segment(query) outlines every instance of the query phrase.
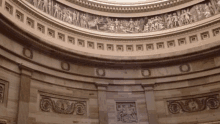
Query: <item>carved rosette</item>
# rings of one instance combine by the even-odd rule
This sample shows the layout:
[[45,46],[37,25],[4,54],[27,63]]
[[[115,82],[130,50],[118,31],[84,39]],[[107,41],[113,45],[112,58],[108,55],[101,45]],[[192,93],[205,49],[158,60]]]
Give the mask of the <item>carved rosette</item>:
[[85,115],[86,113],[86,102],[84,101],[68,100],[51,98],[49,97],[42,97],[40,101],[40,109],[45,112],[52,112],[52,111],[56,113],[63,114],[73,114],[75,113],[77,115]]
[[3,103],[4,97],[4,85],[0,84],[0,103]]
[[169,112],[173,114],[177,114],[185,112],[189,113],[194,112],[202,111],[208,109],[218,109],[220,105],[218,96],[220,95],[216,94],[214,95],[206,96],[202,97],[198,97],[194,98],[184,99],[168,101],[168,108]]
[[85,109],[86,111],[85,105],[82,103],[79,102],[75,104],[76,112],[77,115],[84,115],[86,113]]
[[48,98],[42,98],[40,102],[40,107],[42,111],[46,112],[50,112],[50,110],[52,107],[52,100]]

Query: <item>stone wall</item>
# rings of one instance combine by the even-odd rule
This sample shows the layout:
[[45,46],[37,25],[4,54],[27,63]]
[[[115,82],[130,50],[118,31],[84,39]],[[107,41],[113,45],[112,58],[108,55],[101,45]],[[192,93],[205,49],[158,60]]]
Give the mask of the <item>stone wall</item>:
[[[126,68],[120,67],[111,68],[106,65],[106,68],[90,63],[86,65],[75,63],[76,59],[67,59],[59,54],[53,56],[53,51],[47,52],[41,44],[38,46],[24,44],[24,41],[33,42],[27,38],[28,34],[18,34],[14,35],[5,33],[10,29],[4,27],[0,33],[0,123],[15,124],[218,124],[220,120],[220,96],[220,69],[220,56],[214,52],[208,56],[201,57],[194,60],[182,61],[178,63],[171,63],[168,65],[159,65],[152,67]],[[215,49],[213,48],[206,51],[210,52],[216,50],[218,45]]]

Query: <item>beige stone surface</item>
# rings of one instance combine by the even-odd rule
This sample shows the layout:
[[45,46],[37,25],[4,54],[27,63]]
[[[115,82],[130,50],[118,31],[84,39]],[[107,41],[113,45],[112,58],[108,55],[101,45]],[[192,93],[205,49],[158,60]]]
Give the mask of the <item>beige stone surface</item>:
[[[132,68],[118,67],[112,68],[107,65],[101,67],[96,63],[92,63],[87,65],[83,65],[75,62],[75,59],[68,61],[52,55],[51,53],[47,54],[34,46],[28,46],[20,42],[21,39],[14,39],[4,36],[2,31],[0,34],[0,81],[8,82],[7,95],[7,100],[0,104],[0,119],[6,120],[10,124],[123,124],[118,119],[117,103],[134,103],[138,121],[130,124],[194,124],[218,121],[220,117],[220,107],[211,110],[206,103],[200,103],[206,106],[204,110],[193,112],[181,112],[177,114],[172,114],[168,108],[168,101],[195,98],[201,98],[208,95],[220,94],[220,58],[218,54],[213,55],[209,57],[201,57],[200,59],[192,60],[181,61],[178,63],[168,63],[163,65],[148,66],[138,65]],[[151,57],[166,60],[165,56],[171,58],[175,55],[195,54],[193,52],[207,49],[211,50],[218,46],[220,35],[213,37],[213,29],[219,27],[218,23],[208,25],[210,21],[220,19],[218,14],[215,18],[211,18],[198,24],[208,23],[200,29],[191,29],[182,33],[173,35],[157,37],[150,39],[137,39],[137,41],[123,40],[105,39],[83,36],[80,34],[74,34],[78,38],[85,38],[85,40],[92,40],[96,43],[100,42],[105,45],[109,43],[116,45],[117,41],[124,45],[129,44],[136,45],[140,43],[145,45],[149,43],[155,46],[158,42],[174,40],[177,46],[169,49],[165,43],[165,50],[146,51],[127,54],[126,52],[103,52],[103,56],[99,54],[99,58],[109,56],[108,60],[114,63],[111,59],[123,60],[129,57],[129,62],[135,59],[146,58]],[[72,114],[65,114],[61,111],[68,106],[65,102],[56,103],[56,107],[63,109],[58,112],[50,108],[50,112],[45,112],[40,105],[43,96],[55,100],[86,102],[85,108],[86,111],[84,115],[76,115],[80,110],[75,109]],[[66,51],[73,52],[71,46],[65,42],[57,42],[59,39],[48,38],[47,34],[42,34],[34,29],[29,29],[24,22],[14,22],[14,24],[21,24],[20,27],[27,28],[27,31],[34,36],[41,36],[41,40],[47,39],[48,44],[64,48],[67,47]],[[30,85],[22,85],[21,70],[20,72],[18,65],[21,64],[28,68],[33,69],[33,72],[29,80]],[[38,20],[36,15],[35,26],[37,22],[45,24],[46,28],[54,28],[55,32],[62,31],[55,25],[46,23],[42,20]],[[85,52],[89,56],[95,53],[101,53],[100,51],[84,49],[74,45],[74,49]],[[25,47],[30,48],[33,53],[33,58],[28,58],[22,53]],[[199,40],[198,42],[191,44],[188,37],[192,35],[197,35]],[[211,37],[206,40],[202,40],[200,36],[204,31],[208,31]],[[180,65],[188,64],[190,68],[189,72],[181,72]],[[179,38],[186,38],[187,44],[179,47],[177,42]],[[61,62],[66,62],[70,64],[70,70],[63,70],[61,67]],[[4,14],[9,16],[7,18],[14,21],[15,14],[11,15],[5,14],[5,10],[1,5],[0,10],[4,10]],[[100,68],[105,71],[105,75],[97,75],[96,68]],[[149,69],[150,75],[145,77],[141,72],[144,69]],[[17,6],[14,6],[13,12],[21,9]],[[6,1],[13,4],[12,0],[3,0],[3,6]],[[33,16],[25,13],[25,17]],[[26,89],[23,92],[19,92],[22,88]],[[128,115],[130,110],[125,108]],[[68,35],[72,34],[62,30]],[[30,73],[22,71],[25,75]],[[117,54],[124,57],[115,56]],[[1,23],[3,19],[0,19]]]

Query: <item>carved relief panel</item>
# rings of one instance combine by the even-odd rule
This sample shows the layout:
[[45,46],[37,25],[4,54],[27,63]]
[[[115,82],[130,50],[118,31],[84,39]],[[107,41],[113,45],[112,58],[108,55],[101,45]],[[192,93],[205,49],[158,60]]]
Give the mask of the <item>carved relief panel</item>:
[[204,0],[204,2],[188,7],[167,13],[162,14],[158,15],[141,17],[137,18],[129,17],[131,18],[120,18],[94,15],[89,13],[83,12],[67,6],[61,3],[56,0],[26,0],[29,2],[35,7],[51,16],[52,16],[64,22],[77,26],[84,28],[96,30],[104,32],[115,33],[138,33],[151,32],[163,30],[178,27],[196,22],[215,15],[220,12],[220,2],[216,0],[210,1],[212,0]]
[[189,113],[203,111],[211,109],[218,109],[220,107],[220,103],[219,94],[211,94],[213,95],[209,95],[198,97],[193,97],[185,99],[172,100],[168,101],[168,109],[171,114],[172,114]]
[[4,97],[5,85],[0,83],[0,103],[3,103],[4,99]]
[[40,97],[40,109],[44,112],[52,112],[60,114],[68,114],[77,115],[86,116],[87,114],[87,102],[85,100],[81,100],[75,99],[68,97],[70,98],[63,96],[65,97],[57,97],[53,95],[48,94],[46,95],[41,94]]
[[136,106],[135,102],[116,102],[117,118],[117,122],[127,123],[131,123],[135,122],[135,124],[138,120],[137,117],[137,113]]
[[7,104],[8,90],[9,83],[6,81],[0,79],[0,105],[4,105],[6,108]]

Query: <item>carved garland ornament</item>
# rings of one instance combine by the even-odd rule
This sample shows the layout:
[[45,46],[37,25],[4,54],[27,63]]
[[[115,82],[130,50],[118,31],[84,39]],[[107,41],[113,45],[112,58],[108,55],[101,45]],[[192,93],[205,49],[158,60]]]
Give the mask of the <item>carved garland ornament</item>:
[[83,12],[67,6],[60,3],[55,0],[27,0],[35,7],[44,12],[60,20],[70,24],[84,28],[96,30],[104,32],[115,33],[140,33],[151,32],[178,27],[196,22],[212,16],[220,12],[220,0],[205,0],[205,1],[195,5],[182,9],[167,13],[158,15],[141,17],[135,18],[132,17],[128,18],[119,18],[95,15]]
[[202,97],[191,98],[187,99],[177,100],[168,101],[168,108],[169,112],[173,114],[177,114],[185,112],[189,113],[194,112],[202,111],[208,109],[218,109],[220,105],[219,96],[219,94],[215,94],[215,95],[206,96]]
[[40,101],[40,109],[45,112],[51,112],[51,110],[56,113],[63,114],[74,114],[74,113],[78,115],[85,115],[86,113],[86,102],[84,101],[72,101],[61,99],[57,99],[46,97],[42,97],[42,99]]

